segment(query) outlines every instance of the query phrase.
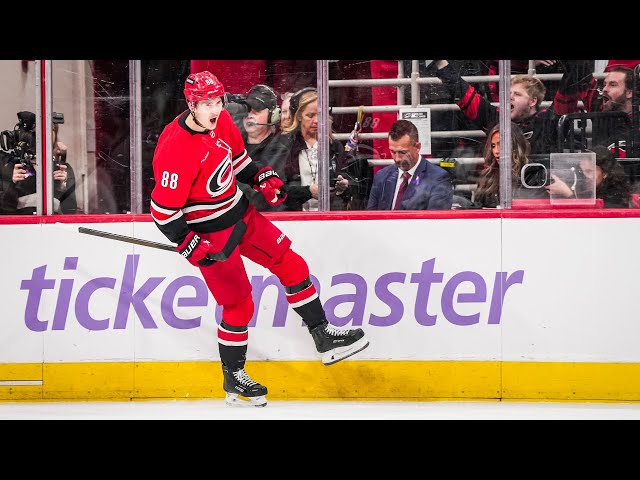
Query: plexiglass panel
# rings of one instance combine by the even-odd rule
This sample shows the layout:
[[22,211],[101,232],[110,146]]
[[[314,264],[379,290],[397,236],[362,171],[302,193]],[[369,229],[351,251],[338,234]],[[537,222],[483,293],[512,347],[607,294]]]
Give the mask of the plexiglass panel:
[[[509,194],[517,209],[530,200],[547,200],[536,205],[560,207],[563,193],[542,186],[532,187],[522,183],[523,165],[540,163],[552,170],[550,154],[589,152],[602,145],[614,154],[615,163],[597,159],[588,167],[593,183],[582,199],[617,198],[591,205],[622,208],[634,207],[640,173],[640,142],[638,138],[638,60],[509,60],[509,88],[500,89],[500,68],[507,63],[495,60],[52,60],[49,72],[37,70],[38,61],[0,60],[3,141],[2,214],[33,214],[44,195],[52,195],[55,213],[83,214],[148,213],[153,186],[152,159],[163,127],[185,110],[184,82],[189,73],[208,69],[224,83],[226,107],[243,136],[248,152],[255,160],[274,167],[294,194],[286,204],[272,208],[248,185],[239,186],[261,211],[394,210],[400,189],[404,194],[399,209],[435,210],[493,208],[508,204],[500,190],[500,169],[509,168],[513,189]],[[17,156],[14,128],[20,136],[29,128],[34,114],[39,125],[45,125],[45,111],[50,111],[54,189],[45,193],[32,178],[27,189],[28,172],[13,172]],[[501,133],[506,127],[499,124],[500,107],[510,110],[509,158],[499,158]],[[578,191],[584,170],[574,165],[578,180],[564,179]],[[39,152],[28,142],[37,175]],[[290,98],[297,92],[297,111],[291,116]],[[401,186],[404,171],[410,173],[406,190]],[[529,151],[518,150],[523,135]],[[326,205],[321,201],[323,192],[329,193]],[[501,91],[508,91],[509,98],[500,99]],[[45,83],[50,74],[50,94]],[[19,111],[30,118],[18,119]],[[531,168],[526,176],[537,176]]]

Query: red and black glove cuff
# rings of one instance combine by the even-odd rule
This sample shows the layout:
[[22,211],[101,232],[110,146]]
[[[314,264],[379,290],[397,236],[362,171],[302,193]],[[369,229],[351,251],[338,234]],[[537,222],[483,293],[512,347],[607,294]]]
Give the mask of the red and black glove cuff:
[[216,261],[207,258],[211,245],[209,241],[203,238],[198,234],[196,232],[190,231],[186,238],[176,248],[177,251],[191,263],[196,266],[208,266],[214,263]]
[[264,167],[258,171],[254,176],[254,187],[258,186],[270,178],[274,178],[274,177],[279,179],[278,173],[271,167]]
[[274,206],[280,204],[286,199],[287,195],[284,188],[284,184],[275,170],[270,167],[264,167],[255,174],[254,179],[254,190],[262,193],[269,204]]

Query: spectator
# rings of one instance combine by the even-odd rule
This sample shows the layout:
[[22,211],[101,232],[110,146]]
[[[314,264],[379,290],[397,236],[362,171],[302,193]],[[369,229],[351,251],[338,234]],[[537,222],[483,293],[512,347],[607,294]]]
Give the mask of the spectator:
[[453,187],[450,174],[442,168],[429,162],[426,158],[421,158],[420,153],[421,145],[417,128],[413,123],[407,120],[398,120],[391,125],[388,137],[389,149],[392,158],[396,164],[386,166],[375,174],[366,210],[439,210],[448,210],[452,209],[453,193]]
[[[563,63],[556,60],[534,60],[535,70],[535,75],[546,74],[556,74],[564,72]],[[527,74],[529,70],[529,60],[511,60],[511,74]],[[545,81],[545,101],[552,101],[558,88],[559,81]],[[491,94],[491,102],[499,102],[498,86],[498,82],[489,82],[488,87]],[[499,60],[489,60],[488,63],[487,75],[499,75]]]
[[640,65],[640,60],[607,60],[607,63],[604,69],[605,73],[610,71],[614,68],[620,66],[629,67],[627,68],[634,69],[639,63]]
[[[511,81],[511,120],[518,125],[529,140],[532,154],[548,153],[556,149],[556,133],[557,117],[552,110],[541,108],[541,104],[544,99],[546,91],[544,84],[535,76],[527,75],[515,75]],[[460,108],[464,115],[484,131],[488,131],[499,120],[499,109],[491,104],[486,98],[478,94],[475,88],[466,82],[447,60],[436,60],[436,73],[448,90],[454,101]]]
[[[598,139],[597,143],[604,143],[614,152],[615,156],[621,158],[640,156],[640,132],[634,127],[633,108],[634,93],[633,88],[634,69],[624,66],[609,66],[601,87],[593,75],[593,69],[590,61],[575,60],[567,62],[567,73],[563,76],[563,80],[554,100],[554,109],[560,115],[578,112],[578,101],[582,101],[584,108],[587,112],[624,112],[628,119],[628,123],[618,121],[611,123],[591,122],[594,128],[593,139]],[[628,173],[633,179],[637,178],[639,174],[637,166],[631,166]],[[596,132],[595,125],[599,125],[602,131]]]
[[288,91],[281,95],[282,100],[281,107],[281,123],[285,123],[290,116],[290,99],[294,92]]
[[[431,152],[433,157],[476,157],[480,155],[484,139],[469,137],[443,137],[431,136]],[[477,128],[467,117],[454,110],[437,110],[431,109],[431,131],[436,132],[462,130],[472,130]],[[440,83],[429,83],[420,85],[420,105],[445,104],[451,104],[451,97],[446,86]],[[451,60],[452,67],[457,71],[460,76],[471,76],[486,75],[486,61],[478,60]],[[436,77],[436,60],[431,60],[419,61],[419,77]],[[486,83],[478,83],[473,85],[479,95],[489,100],[489,91]],[[412,74],[412,60],[403,60],[403,70],[405,78],[410,78]],[[412,105],[412,93],[410,88],[404,88],[404,105]],[[450,172],[455,175],[454,180],[461,179],[466,183],[465,172],[458,170]],[[387,132],[395,119],[395,117],[387,128]]]
[[[305,87],[292,95],[290,99],[290,117],[282,124],[280,140],[286,147],[289,153],[286,160],[285,171],[285,181],[286,191],[288,195],[285,203],[288,209],[294,211],[318,211],[318,145],[317,141],[318,127],[318,97],[317,90],[312,87]],[[345,152],[341,143],[333,138],[332,132],[329,137],[329,150],[330,162],[329,166],[330,180],[330,210],[343,210],[350,209],[351,192],[348,179],[338,172],[345,167],[351,155]]]
[[[248,112],[242,119],[242,134],[246,150],[252,159],[272,168],[284,179],[284,169],[288,151],[287,147],[278,139],[276,131],[281,120],[281,110],[277,104],[277,96],[271,88],[265,85],[254,85],[243,103],[247,105]],[[255,190],[248,184],[238,183],[239,187],[258,211],[282,211],[286,209],[285,204],[269,205],[263,195]]]
[[[2,131],[2,149],[0,153],[0,214],[37,214],[36,176],[38,169],[36,146],[35,127],[36,119],[34,113],[25,111],[17,113],[19,121],[12,131]],[[77,204],[75,190],[75,176],[73,168],[66,162],[67,146],[58,139],[59,124],[64,122],[64,115],[53,112],[53,131],[52,138],[54,169],[53,173],[54,187],[53,209],[55,213],[73,214],[77,212]]]
[[[586,160],[580,160],[580,174],[583,181],[577,181],[577,189],[575,196],[580,198],[592,194],[593,183],[595,183],[595,197],[603,200],[605,208],[628,208],[630,204],[632,188],[623,168],[616,159],[613,152],[604,145],[597,145],[590,150],[596,154],[595,167],[592,161]],[[556,176],[552,175],[554,182],[546,187],[549,192],[569,197],[574,196],[573,192],[570,187]]]
[[[484,164],[479,176],[478,187],[474,196],[474,202],[476,206],[484,208],[497,208],[500,204],[500,139],[499,124],[495,124],[489,133],[483,149]],[[511,177],[513,187],[517,189],[521,184],[520,177],[522,168],[528,161],[530,146],[522,131],[518,125],[512,122],[511,127],[511,149],[512,153],[511,166]],[[512,192],[513,197],[520,196]]]
[[554,100],[554,109],[558,115],[578,112],[578,102],[582,101],[586,112],[622,111],[630,115],[632,110],[633,88],[633,69],[623,66],[615,66],[608,70],[602,84],[602,89],[593,75],[593,61],[566,61],[566,72]]
[[628,208],[631,198],[632,188],[628,178],[625,173],[623,168],[618,162],[613,153],[606,146],[600,145],[592,147],[592,151],[596,154],[596,164],[594,169],[592,162],[581,161],[581,168],[582,173],[588,181],[595,178],[596,198],[601,198],[604,202],[604,208]]

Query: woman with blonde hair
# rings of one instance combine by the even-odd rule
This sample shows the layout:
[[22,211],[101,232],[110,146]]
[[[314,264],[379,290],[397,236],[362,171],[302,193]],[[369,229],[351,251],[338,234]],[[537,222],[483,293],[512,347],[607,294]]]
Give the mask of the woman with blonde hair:
[[[290,98],[289,103],[290,116],[281,125],[280,141],[286,145],[289,153],[285,165],[285,185],[288,196],[285,204],[292,211],[315,211],[319,210],[318,194],[319,190],[318,181],[319,160],[318,155],[318,94],[316,89],[312,87],[306,87],[294,93]],[[330,127],[329,142],[330,202],[330,210],[345,210],[350,209],[351,192],[349,186],[349,181],[339,173],[346,164],[347,156],[341,143],[333,138]]]

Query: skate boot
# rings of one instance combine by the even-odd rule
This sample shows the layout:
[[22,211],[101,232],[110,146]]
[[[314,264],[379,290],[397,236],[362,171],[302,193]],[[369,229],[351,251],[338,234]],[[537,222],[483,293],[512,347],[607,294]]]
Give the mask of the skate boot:
[[265,396],[267,393],[267,388],[251,379],[244,370],[244,368],[233,370],[224,365],[222,366],[224,379],[223,386],[226,393],[225,403],[230,406],[248,406],[263,407],[267,405]]
[[322,354],[322,361],[324,365],[331,365],[355,354],[366,348],[369,344],[368,339],[364,337],[364,333],[361,328],[349,329],[343,329],[337,328],[331,325],[326,320],[319,325],[311,329],[310,332],[314,340],[318,352]]

